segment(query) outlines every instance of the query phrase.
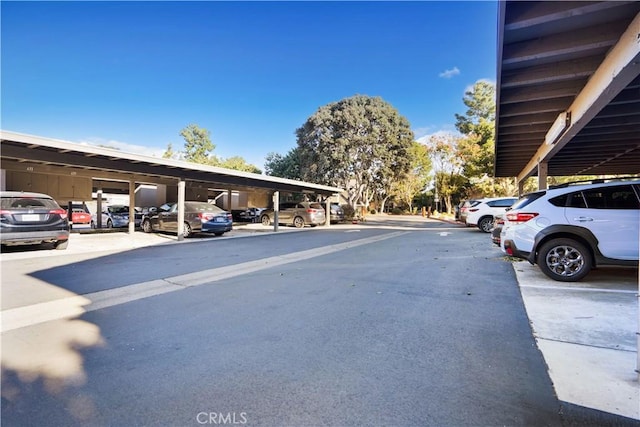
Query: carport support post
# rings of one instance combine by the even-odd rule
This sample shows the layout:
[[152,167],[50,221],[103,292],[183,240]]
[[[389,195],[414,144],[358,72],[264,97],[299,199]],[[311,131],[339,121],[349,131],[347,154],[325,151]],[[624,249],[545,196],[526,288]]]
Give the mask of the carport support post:
[[177,230],[177,235],[178,241],[182,241],[184,238],[184,231],[185,195],[185,191],[186,185],[184,180],[180,180],[178,183],[178,207]]
[[276,232],[278,231],[279,221],[279,191],[274,191],[273,196],[274,221],[274,231]]
[[130,179],[129,184],[129,214],[128,233],[132,235],[135,231],[135,181]]
[[[636,333],[637,341],[636,349],[637,357],[636,371],[637,375],[637,379],[640,383],[640,308],[638,308],[638,329]],[[639,273],[638,279],[639,283],[639,287],[637,295],[638,299],[638,303],[637,307],[640,307],[640,268]],[[640,252],[640,229],[639,231],[639,254]]]
[[325,203],[326,203],[325,212],[325,225],[326,227],[330,227],[330,223],[331,203],[331,196],[328,196]]
[[96,228],[101,230],[102,226],[102,189],[98,187],[97,191],[96,218]]
[[545,161],[538,163],[538,190],[546,190],[547,188],[548,165],[549,164]]

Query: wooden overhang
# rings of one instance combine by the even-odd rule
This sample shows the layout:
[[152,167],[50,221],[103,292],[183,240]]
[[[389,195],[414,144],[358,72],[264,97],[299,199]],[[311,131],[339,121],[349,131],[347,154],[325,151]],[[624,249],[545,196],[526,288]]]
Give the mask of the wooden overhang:
[[499,1],[495,159],[495,177],[517,177],[519,182],[538,173],[538,164],[545,163],[547,176],[623,174],[640,174],[640,1]]

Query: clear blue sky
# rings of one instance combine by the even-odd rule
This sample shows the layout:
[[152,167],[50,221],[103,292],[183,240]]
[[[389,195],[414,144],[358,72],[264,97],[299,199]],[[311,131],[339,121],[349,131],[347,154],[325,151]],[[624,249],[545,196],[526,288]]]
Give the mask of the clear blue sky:
[[125,151],[160,155],[171,141],[175,150],[184,147],[179,131],[192,122],[209,130],[216,148],[214,154],[224,158],[239,155],[262,169],[266,154],[273,151],[284,154],[296,145],[294,133],[319,107],[358,94],[382,97],[408,119],[417,138],[443,130],[454,130],[455,114],[467,111],[462,101],[465,89],[480,79],[495,81],[497,1],[346,2],[26,2],[1,1],[1,91],[1,129],[76,142],[111,144]]

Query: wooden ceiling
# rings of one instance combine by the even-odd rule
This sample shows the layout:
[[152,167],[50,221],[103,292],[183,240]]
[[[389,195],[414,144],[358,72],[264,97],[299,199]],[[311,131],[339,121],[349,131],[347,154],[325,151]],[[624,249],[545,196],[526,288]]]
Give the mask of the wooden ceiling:
[[620,174],[640,174],[640,2],[528,1],[500,1],[499,6],[497,103],[495,157],[495,176],[524,178],[538,174],[538,161],[546,162],[549,176]]

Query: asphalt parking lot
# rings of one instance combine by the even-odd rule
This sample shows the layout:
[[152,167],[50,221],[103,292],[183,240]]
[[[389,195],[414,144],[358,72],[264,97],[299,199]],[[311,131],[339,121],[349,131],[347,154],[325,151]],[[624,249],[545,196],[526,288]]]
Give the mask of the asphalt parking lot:
[[[601,412],[604,421],[607,413],[623,417],[633,426],[633,420],[640,420],[640,397],[637,373],[637,352],[636,333],[638,329],[638,269],[596,269],[581,282],[569,284],[552,281],[527,262],[513,262],[513,267],[536,343],[543,355],[557,396],[563,402]],[[158,245],[190,244],[205,240],[218,241],[273,233],[272,227],[265,227],[259,224],[243,224],[221,237],[205,236],[178,241],[175,235],[137,232],[130,234],[119,231],[104,233],[72,233],[68,249],[63,251],[45,250],[11,250],[3,253],[3,259],[26,259],[35,257],[33,251],[37,251],[37,257],[59,257],[68,254],[83,254],[94,252],[127,250]],[[329,228],[355,232],[368,227],[381,227],[400,230],[422,222],[439,221],[417,217],[380,216],[370,216],[365,224],[343,224]],[[322,232],[322,227],[299,229],[291,227],[279,227],[279,233]],[[487,234],[487,250],[499,251],[491,242]],[[600,419],[597,413],[592,419]]]

